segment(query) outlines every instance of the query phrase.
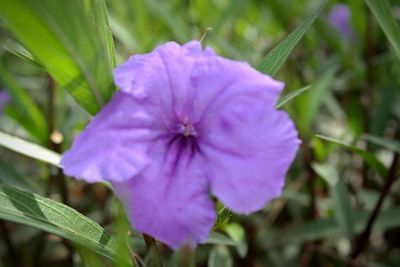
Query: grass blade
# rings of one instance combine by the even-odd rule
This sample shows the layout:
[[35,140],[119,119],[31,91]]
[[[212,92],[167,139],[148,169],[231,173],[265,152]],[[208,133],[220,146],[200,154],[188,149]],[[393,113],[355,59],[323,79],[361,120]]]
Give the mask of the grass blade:
[[344,147],[357,154],[364,159],[364,161],[374,168],[379,172],[382,177],[386,177],[388,171],[386,167],[372,154],[362,149],[352,145],[346,143],[340,140],[339,140],[329,137],[321,135],[316,135],[316,137],[323,139],[323,140],[331,142]]
[[12,76],[7,69],[3,62],[0,62],[0,81],[4,84],[6,89],[11,96],[12,105],[7,106],[7,114],[20,124],[25,130],[31,134],[34,139],[44,145],[48,140],[48,131],[46,121],[44,116],[40,110],[23,88],[20,87]]
[[65,1],[43,0],[39,1],[29,0],[5,0],[0,2],[0,15],[4,18],[6,25],[17,37],[25,47],[41,64],[58,84],[65,88],[89,113],[95,114],[104,103],[108,101],[115,89],[112,78],[113,60],[111,44],[112,40],[107,32],[107,21],[105,17],[105,7],[100,0],[93,0],[91,6],[98,7],[92,16],[88,16],[84,5],[89,1],[71,0]]
[[280,43],[274,48],[271,51],[264,59],[258,68],[258,70],[262,72],[271,76],[275,76],[290,54],[294,48],[302,38],[309,29],[320,14],[324,8],[327,2],[321,5],[321,6],[298,27],[291,33]]
[[[296,244],[308,241],[321,239],[329,237],[340,236],[342,230],[337,225],[334,218],[330,218],[326,219],[322,219],[310,222],[297,226],[293,226],[271,235],[271,241],[280,244]],[[374,230],[383,230],[400,225],[400,208],[394,207],[381,212],[374,226]],[[363,211],[361,212],[354,212],[354,220],[353,229],[354,233],[360,233],[364,228],[370,214],[370,211]]]
[[336,71],[336,67],[332,67],[325,71],[318,79],[314,81],[312,86],[312,90],[309,90],[304,94],[300,96],[301,100],[298,103],[300,107],[301,112],[299,112],[298,126],[301,133],[306,137],[310,132],[312,122],[313,123],[314,119],[318,113],[318,110],[322,103],[326,95],[329,91],[334,80],[335,75]]
[[366,2],[384,32],[390,43],[393,47],[399,59],[400,59],[400,28],[393,14],[390,9],[389,3],[385,0],[366,0]]
[[0,146],[2,146],[16,152],[38,160],[48,163],[55,166],[59,166],[61,156],[58,154],[48,149],[38,145],[13,136],[7,134],[3,132],[0,132]]
[[309,85],[308,85],[304,87],[296,90],[280,98],[276,106],[277,110],[278,109],[282,107],[286,104],[291,101],[298,96],[305,92],[312,87]]
[[362,137],[362,139],[364,139],[372,143],[385,148],[394,152],[400,153],[400,142],[390,139],[372,135],[366,134],[365,133]]

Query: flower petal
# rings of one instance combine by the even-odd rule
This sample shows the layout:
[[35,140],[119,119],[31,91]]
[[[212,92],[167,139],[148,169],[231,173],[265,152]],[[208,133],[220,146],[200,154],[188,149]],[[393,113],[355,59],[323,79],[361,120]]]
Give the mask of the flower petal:
[[229,60],[215,55],[209,52],[205,52],[202,58],[198,59],[195,67],[191,74],[191,81],[193,89],[193,106],[192,113],[193,121],[200,123],[205,120],[204,124],[208,124],[208,120],[223,107],[227,101],[231,101],[231,99],[247,97],[251,99],[256,99],[263,105],[274,107],[284,86],[282,82],[274,80],[268,76],[259,72],[246,63]]
[[149,162],[149,158],[147,152],[153,141],[160,135],[163,125],[159,123],[154,113],[145,101],[139,101],[128,94],[121,92],[116,92],[111,100],[96,116],[89,124],[83,132],[77,137],[72,146],[62,157],[61,164],[66,174],[78,178],[82,178],[88,182],[105,181],[112,181],[119,182],[127,180],[141,171],[146,167]]
[[201,150],[207,161],[209,179],[212,193],[218,197],[224,204],[235,212],[247,214],[261,209],[268,201],[280,195],[283,186],[286,173],[294,158],[300,142],[297,137],[297,133],[292,122],[285,112],[277,111],[273,108],[259,105],[257,99],[239,98],[227,103],[225,107],[218,114],[214,114],[213,125],[202,137]]
[[114,191],[124,204],[129,218],[134,228],[150,235],[176,249],[186,244],[194,245],[205,240],[208,236],[215,221],[215,208],[209,197],[207,181],[204,176],[203,165],[197,156],[192,157],[191,146],[185,145],[179,141],[168,145],[163,141],[155,145],[152,153],[154,160],[152,164],[138,176],[124,183],[113,183]]
[[200,42],[190,42],[183,46],[173,42],[169,42],[156,48],[153,52],[142,55],[135,55],[130,57],[128,61],[118,67],[114,72],[114,78],[116,85],[120,87],[122,91],[129,93],[139,99],[145,99],[150,102],[155,106],[159,106],[162,111],[162,115],[166,117],[166,121],[177,120],[187,113],[187,107],[191,101],[190,95],[192,91],[190,84],[190,74],[197,59],[203,54]]

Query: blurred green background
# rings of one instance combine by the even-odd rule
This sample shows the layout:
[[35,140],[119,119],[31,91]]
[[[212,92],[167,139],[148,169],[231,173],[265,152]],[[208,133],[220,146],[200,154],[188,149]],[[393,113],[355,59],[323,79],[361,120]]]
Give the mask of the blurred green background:
[[[160,258],[164,266],[277,266],[360,266],[391,267],[400,266],[400,191],[398,154],[400,150],[399,132],[400,112],[399,94],[400,72],[400,5],[399,1],[359,0],[340,1],[347,4],[351,11],[352,39],[345,39],[329,24],[328,17],[330,11],[339,1],[328,1],[319,17],[296,46],[275,77],[286,84],[283,94],[290,96],[282,108],[289,112],[299,131],[303,144],[288,174],[283,194],[261,211],[246,217],[232,214],[219,203],[218,219],[210,239],[193,251],[186,249],[175,252],[160,243],[157,249],[146,246],[141,234],[130,229],[120,204],[108,186],[103,184],[88,184],[64,176],[61,170],[49,163],[57,162],[57,157],[70,146],[72,141],[115,90],[112,79],[112,69],[133,54],[150,52],[159,44],[172,40],[181,43],[200,38],[207,27],[212,28],[202,42],[224,57],[248,62],[255,67],[259,66],[269,52],[326,2],[315,0],[252,0],[246,1],[224,0],[107,0],[0,0],[0,93],[7,92],[10,99],[0,117],[0,219],[0,266],[129,266],[131,259],[139,266],[160,266]],[[100,225],[115,241],[101,241],[102,230],[73,211],[57,204],[65,203]],[[15,136],[41,146],[35,147],[9,136]],[[60,213],[69,216],[77,221],[60,218]]]

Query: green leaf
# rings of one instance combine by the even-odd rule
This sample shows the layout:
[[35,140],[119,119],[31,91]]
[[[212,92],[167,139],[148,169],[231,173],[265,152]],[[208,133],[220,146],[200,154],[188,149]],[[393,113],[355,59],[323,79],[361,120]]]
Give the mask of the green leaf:
[[212,232],[209,237],[205,242],[205,244],[209,244],[224,245],[235,246],[239,245],[234,241],[228,237],[220,233],[216,232]]
[[278,102],[276,106],[277,110],[278,109],[282,107],[286,104],[291,101],[298,96],[305,92],[312,87],[309,85],[308,85],[304,87],[294,91],[286,95],[281,97]]
[[93,16],[88,16],[83,1],[77,0],[64,1],[60,0],[2,0],[0,4],[0,14],[5,20],[7,26],[17,37],[26,48],[46,69],[56,82],[67,90],[77,101],[81,105],[92,114],[96,113],[103,104],[108,101],[114,91],[112,76],[113,63],[112,44],[108,31],[104,2],[99,0],[90,1],[89,10],[97,10]]
[[[130,253],[129,248],[126,244],[128,244],[129,236],[128,232],[132,229],[127,218],[123,207],[121,202],[119,200],[115,199],[115,204],[114,208],[116,212],[114,219],[114,233],[116,233],[116,240],[118,244],[118,248],[119,256],[122,260],[125,257],[129,257]],[[115,267],[125,267],[129,266],[126,262],[119,260]]]
[[342,180],[341,180],[337,171],[332,165],[326,164],[318,164],[314,163],[312,166],[316,173],[327,182],[329,186],[330,192],[333,202],[333,206],[335,214],[335,217],[339,226],[346,235],[346,236],[351,244],[354,236],[353,229],[353,222],[351,204],[349,195],[346,186]]
[[374,108],[373,115],[371,119],[371,129],[370,133],[373,135],[382,136],[387,126],[388,122],[391,118],[392,108],[395,104],[396,100],[396,92],[397,94],[399,84],[395,78],[389,85],[379,90],[379,96],[375,97],[380,100],[379,101]]
[[237,244],[236,248],[240,257],[243,258],[247,255],[248,247],[246,239],[246,234],[244,229],[240,224],[236,223],[230,223],[225,227],[225,231]]
[[400,59],[400,28],[393,14],[387,1],[385,0],[366,0],[366,2],[384,32],[390,43],[393,47],[399,59]]
[[280,43],[274,48],[271,51],[264,59],[258,68],[258,70],[262,72],[271,76],[275,76],[278,71],[284,63],[294,48],[302,38],[309,29],[325,7],[326,3],[325,1],[320,7],[299,26],[291,33]]
[[298,126],[300,131],[304,136],[310,134],[311,124],[318,113],[318,110],[324,98],[330,89],[333,81],[336,70],[336,67],[331,67],[318,79],[314,82],[312,86],[312,90],[308,90],[306,93],[301,96],[302,100],[299,103],[301,108],[301,112],[299,112]]
[[0,131],[0,146],[2,146],[16,152],[50,164],[55,166],[59,166],[61,156],[58,154],[46,148],[42,147],[38,145],[24,140],[17,137],[12,136]]
[[[306,223],[301,225],[290,227],[275,233],[270,236],[272,242],[280,244],[298,244],[307,241],[316,240],[331,237],[336,237],[341,236],[341,229],[337,225],[335,218],[330,218],[326,219],[322,219]],[[383,230],[400,225],[400,208],[396,207],[381,211],[373,227],[374,230]],[[365,211],[361,212],[354,212],[354,220],[353,229],[354,233],[360,233],[365,227],[365,225],[370,215],[370,211]]]
[[31,134],[34,139],[42,144],[46,144],[48,140],[48,130],[45,118],[37,106],[23,88],[22,89],[9,72],[4,64],[4,62],[0,62],[0,80],[3,84],[5,88],[11,96],[11,104],[6,109],[7,114],[20,124],[25,130]]
[[372,143],[385,148],[394,152],[400,153],[400,142],[392,139],[384,138],[377,136],[366,134],[365,133],[362,137],[362,139],[364,139]]
[[[84,216],[75,210],[65,205],[50,199],[44,198],[29,192],[25,192],[14,188],[0,185],[0,218],[7,220],[32,226],[45,231],[65,238],[85,247],[90,249],[95,252],[107,257],[112,260],[117,261],[119,258],[118,244],[113,238],[108,235],[102,227],[95,222]],[[125,258],[124,261],[131,262],[129,258]]]
[[137,42],[133,36],[131,32],[129,32],[127,28],[118,20],[120,18],[114,17],[110,14],[109,17],[110,26],[114,35],[116,39],[122,43],[124,48],[130,51],[134,51],[138,49],[138,45]]
[[229,267],[233,266],[233,260],[228,249],[224,246],[217,246],[213,248],[213,249],[210,253],[208,261],[208,267]]
[[110,27],[107,8],[104,0],[88,0],[84,2],[90,6],[87,8],[88,16],[92,15],[93,17],[91,21],[93,24],[93,28],[97,29],[100,39],[105,46],[107,53],[105,54],[107,58],[107,62],[109,62],[113,68],[116,66],[115,57],[115,52],[114,43]]
[[349,150],[363,158],[364,161],[368,163],[371,167],[375,168],[382,177],[386,177],[387,175],[387,169],[375,156],[375,155],[355,146],[351,145],[339,140],[329,137],[321,135],[316,135],[316,137],[320,138],[327,141],[331,142],[344,147],[344,148],[349,149]]
[[32,54],[22,47],[17,47],[3,46],[7,51],[25,61],[40,68],[44,68],[40,64],[32,55]]
[[214,229],[216,229],[220,227],[222,227],[229,222],[229,220],[232,215],[231,211],[222,204],[223,203],[218,202],[217,207],[217,217],[216,222],[214,226]]

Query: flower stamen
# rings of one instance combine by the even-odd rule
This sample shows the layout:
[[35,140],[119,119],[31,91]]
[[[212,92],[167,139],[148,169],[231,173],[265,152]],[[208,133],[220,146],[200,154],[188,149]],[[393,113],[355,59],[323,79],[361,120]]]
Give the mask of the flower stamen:
[[186,137],[195,136],[197,135],[197,134],[195,129],[188,118],[186,118],[180,123],[178,132],[182,134]]

